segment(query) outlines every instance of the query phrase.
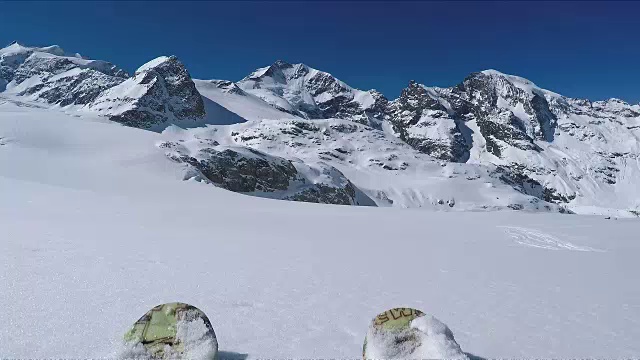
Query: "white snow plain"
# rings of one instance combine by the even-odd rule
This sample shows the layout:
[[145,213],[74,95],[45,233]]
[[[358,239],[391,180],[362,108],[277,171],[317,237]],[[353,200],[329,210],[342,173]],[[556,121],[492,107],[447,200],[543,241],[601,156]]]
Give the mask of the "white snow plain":
[[392,307],[415,307],[446,322],[464,352],[480,357],[557,358],[628,358],[640,355],[640,289],[636,262],[640,254],[640,220],[521,212],[431,212],[415,209],[336,206],[281,201],[242,195],[194,181],[181,181],[184,171],[155,146],[164,135],[114,124],[90,115],[69,114],[0,99],[0,306],[0,358],[113,358],[126,330],[147,310],[160,303],[179,301],[197,306],[209,316],[217,335],[221,359],[266,358],[359,358],[370,320],[377,314]]

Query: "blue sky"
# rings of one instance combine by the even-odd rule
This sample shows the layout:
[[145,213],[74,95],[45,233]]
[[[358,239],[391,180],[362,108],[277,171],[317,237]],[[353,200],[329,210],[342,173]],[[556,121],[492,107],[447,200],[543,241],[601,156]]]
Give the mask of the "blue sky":
[[257,68],[268,65],[277,59],[298,62],[329,72],[352,86],[363,89],[377,88],[390,98],[395,98],[411,79],[427,85],[450,86],[458,83],[469,73],[491,68],[525,77],[545,88],[570,96],[595,100],[616,97],[635,103],[640,101],[640,3],[632,2],[367,2],[273,2],[267,1],[201,2],[42,2],[21,1],[0,3],[0,45],[16,40],[27,45],[61,45],[65,50],[113,62],[131,72],[148,60],[161,55],[175,54],[186,64],[193,77],[238,80]]

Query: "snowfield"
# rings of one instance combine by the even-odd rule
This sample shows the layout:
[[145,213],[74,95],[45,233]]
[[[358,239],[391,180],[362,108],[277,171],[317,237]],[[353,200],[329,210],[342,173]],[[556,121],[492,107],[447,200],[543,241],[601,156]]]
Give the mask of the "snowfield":
[[640,255],[640,220],[521,212],[431,212],[415,209],[323,205],[267,199],[243,195],[195,181],[183,181],[183,165],[168,161],[157,144],[167,139],[165,134],[121,126],[93,115],[40,108],[36,105],[0,99],[0,229],[0,324],[0,358],[107,358],[117,355],[126,329],[152,306],[177,300],[195,305],[208,315],[218,336],[222,359],[267,358],[359,358],[369,323],[376,314],[393,307],[405,306],[420,309],[447,324],[464,352],[481,357],[628,358],[640,355],[640,289],[636,262]]

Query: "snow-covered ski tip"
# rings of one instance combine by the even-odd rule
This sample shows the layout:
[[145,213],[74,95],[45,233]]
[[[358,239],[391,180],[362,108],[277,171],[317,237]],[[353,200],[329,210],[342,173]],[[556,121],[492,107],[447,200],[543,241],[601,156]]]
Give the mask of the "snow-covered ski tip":
[[176,302],[157,305],[142,316],[125,334],[123,348],[120,354],[120,358],[125,359],[135,358],[154,359],[197,359],[206,360],[215,358],[218,350],[217,338],[209,319],[200,309],[185,303]]
[[419,310],[408,308],[394,308],[377,315],[370,324],[363,346],[363,359],[469,359],[456,342],[451,330],[443,323],[434,317]]
[[[212,360],[216,358],[218,351],[218,342],[212,325],[206,314],[194,306],[185,303],[175,302],[155,306],[134,323],[124,336],[123,346],[119,354],[120,359],[173,359]],[[371,359],[469,359],[456,342],[450,329],[436,318],[421,311],[411,308],[393,308],[377,315],[371,323],[364,341],[362,356],[364,360]]]

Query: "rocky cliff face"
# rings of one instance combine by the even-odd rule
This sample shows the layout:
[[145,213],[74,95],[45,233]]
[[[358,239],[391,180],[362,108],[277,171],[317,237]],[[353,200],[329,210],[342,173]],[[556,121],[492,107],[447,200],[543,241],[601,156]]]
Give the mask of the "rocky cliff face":
[[160,57],[144,65],[130,78],[127,73],[109,62],[68,55],[61,48],[54,46],[40,48],[23,46],[16,43],[0,50],[0,82],[5,93],[61,106],[80,106],[96,112],[122,124],[135,127],[149,128],[154,125],[176,121],[202,118],[205,114],[203,101],[183,64],[175,57]]
[[434,90],[425,87],[412,81],[408,88],[404,89],[399,98],[388,105],[389,110],[385,113],[387,121],[391,124],[391,128],[394,134],[411,146],[420,151],[439,159],[460,162],[464,162],[469,157],[468,140],[464,136],[460,127],[464,127],[464,123],[452,114],[448,114],[448,109],[440,102]]
[[171,160],[187,165],[186,177],[208,182],[232,191],[260,196],[286,200],[343,205],[359,205],[355,186],[338,170],[326,164],[318,164],[310,166],[301,161],[292,161],[281,157],[270,155],[249,147],[220,145],[214,140],[205,140],[186,137],[177,142],[173,141],[162,142],[159,146]]
[[400,137],[419,150],[445,160],[464,162],[468,160],[469,151],[473,146],[473,140],[467,123],[473,120],[484,140],[486,150],[500,159],[505,148],[512,147],[527,151],[540,151],[534,140],[552,142],[557,121],[556,115],[552,112],[543,91],[535,89],[535,85],[524,79],[491,71],[473,73],[458,85],[450,88],[427,87],[413,82],[403,91],[401,96],[391,104],[393,111],[388,119]]
[[65,55],[63,50],[56,46],[40,48],[26,47],[15,43],[5,48],[0,50],[0,84],[0,91],[5,90],[11,93],[63,106],[72,105],[88,105],[98,97],[104,90],[117,85],[124,81],[128,76],[123,70],[110,63],[97,60],[89,60],[79,57]]
[[92,109],[108,116],[111,120],[119,122],[131,127],[149,128],[155,125],[190,119],[198,119],[204,117],[205,113],[203,101],[185,67],[175,56],[157,58],[139,68],[131,78],[105,91],[94,102],[91,106]]
[[[420,151],[441,159],[451,161],[496,164],[502,179],[522,191],[549,202],[570,203],[581,197],[591,197],[621,180],[623,172],[637,174],[637,167],[630,166],[638,157],[640,132],[635,128],[640,120],[640,107],[615,99],[597,102],[568,98],[541,88],[526,79],[490,70],[472,74],[458,85],[450,88],[430,88],[412,82],[399,98],[389,105],[392,110],[387,118],[397,136]],[[632,186],[626,179],[624,187]]]

